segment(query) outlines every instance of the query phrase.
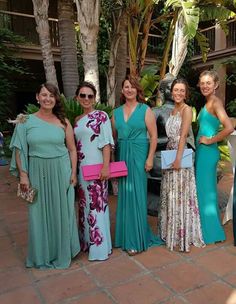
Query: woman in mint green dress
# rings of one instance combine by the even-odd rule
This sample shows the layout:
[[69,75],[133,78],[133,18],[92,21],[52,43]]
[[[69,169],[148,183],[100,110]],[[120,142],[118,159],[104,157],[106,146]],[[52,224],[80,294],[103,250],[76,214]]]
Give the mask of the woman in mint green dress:
[[[124,104],[118,108],[114,110],[112,121],[114,132],[117,138],[118,152],[118,159],[126,162],[128,170],[128,176],[119,178],[118,199],[116,218],[115,247],[120,247],[131,255],[147,250],[149,246],[162,244],[161,240],[153,235],[147,221],[147,172],[153,167],[153,158],[157,143],[157,134],[155,118],[154,114],[148,106],[144,104],[143,92],[137,80],[130,77],[125,79],[122,85],[122,100]],[[147,133],[150,135],[148,140]]]
[[[198,116],[199,129],[197,137],[196,150],[196,178],[197,192],[201,222],[203,236],[205,244],[209,244],[225,240],[225,233],[221,224],[221,221],[218,204],[217,185],[217,165],[220,155],[217,144],[233,131],[233,127],[229,118],[226,113],[221,100],[214,94],[219,84],[219,78],[216,72],[212,71],[205,71],[200,74],[199,80],[199,84],[201,92],[206,99],[206,103]],[[223,129],[219,132],[220,123],[223,125]]]
[[19,114],[15,122],[16,126],[11,142],[10,147],[13,151],[10,169],[13,174],[19,175],[21,191],[26,191],[30,185],[38,190],[38,194],[36,199],[32,204],[28,204],[29,216],[28,241],[28,253],[26,263],[26,267],[33,267],[42,269],[47,268],[54,268],[61,269],[70,267],[71,259],[79,253],[80,249],[74,204],[74,187],[77,181],[76,174],[76,168],[77,156],[72,127],[64,115],[60,101],[60,96],[57,88],[53,84],[46,83],[41,85],[36,95],[40,107],[39,111],[30,115]]

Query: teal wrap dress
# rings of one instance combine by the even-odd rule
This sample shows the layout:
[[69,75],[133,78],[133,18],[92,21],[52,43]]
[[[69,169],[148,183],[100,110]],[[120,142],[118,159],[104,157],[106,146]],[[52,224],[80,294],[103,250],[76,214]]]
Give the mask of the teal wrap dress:
[[17,123],[10,145],[13,152],[10,166],[10,170],[14,175],[18,175],[15,156],[15,150],[18,149],[23,170],[28,173],[29,179],[32,186],[38,190],[38,196],[34,203],[28,205],[29,216],[28,237],[28,252],[26,262],[26,267],[33,267],[42,269],[47,268],[53,268],[62,269],[70,267],[71,259],[79,253],[80,248],[74,204],[75,200],[74,195],[74,187],[70,184],[71,170],[71,165],[68,151],[65,145],[65,133],[64,129],[60,127],[42,120],[33,114],[25,116],[25,121]]
[[207,111],[206,105],[204,106],[199,115],[198,119],[199,125],[199,129],[197,137],[196,148],[196,179],[197,193],[203,237],[205,244],[210,244],[219,241],[225,241],[225,233],[221,223],[218,201],[217,184],[217,165],[220,155],[217,143],[214,143],[210,145],[199,144],[198,141],[201,136],[212,137],[218,133],[220,123],[219,119]]
[[145,169],[145,163],[148,155],[149,147],[149,141],[147,137],[147,130],[145,122],[145,116],[148,106],[144,104],[138,104],[133,112],[127,121],[124,120],[123,106],[120,107],[114,110],[114,116],[115,126],[118,136],[118,159],[126,162],[128,170],[128,176],[126,177],[119,178],[118,197],[116,216],[115,247],[120,247],[124,250],[135,250],[139,252],[147,250],[147,248],[153,245],[158,245],[163,243],[158,237],[153,235],[147,221],[147,175]]

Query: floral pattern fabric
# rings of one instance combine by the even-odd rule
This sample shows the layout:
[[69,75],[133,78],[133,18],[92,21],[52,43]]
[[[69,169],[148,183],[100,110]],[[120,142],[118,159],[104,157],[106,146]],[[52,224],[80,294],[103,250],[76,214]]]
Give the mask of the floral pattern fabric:
[[[166,241],[166,245],[170,250],[174,250],[175,247],[180,251],[190,251],[190,246],[191,244],[197,247],[203,247],[204,243],[202,235],[196,190],[194,171],[194,168],[183,168],[185,169],[173,170],[169,169],[163,171],[161,187],[160,223],[161,238]],[[167,149],[178,149],[182,119],[178,111],[176,115],[170,115],[166,124],[166,131],[168,139]]]
[[79,231],[81,246],[81,250],[89,252],[89,260],[104,260],[108,258],[112,250],[110,231],[110,225],[108,199],[108,182],[99,180],[88,181],[84,181],[82,174],[81,166],[85,165],[101,163],[103,162],[102,149],[107,144],[114,145],[110,121],[106,113],[105,112],[96,110],[82,117],[75,126],[74,131],[76,139],[78,162],[78,181],[79,213],[78,217],[79,221]]

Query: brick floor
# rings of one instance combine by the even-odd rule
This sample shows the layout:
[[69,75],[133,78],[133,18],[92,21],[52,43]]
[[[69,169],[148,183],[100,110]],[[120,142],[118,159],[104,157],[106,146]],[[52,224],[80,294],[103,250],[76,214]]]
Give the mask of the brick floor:
[[[86,254],[81,253],[74,259],[70,268],[66,270],[48,270],[26,269],[24,264],[27,247],[27,209],[26,204],[15,197],[16,179],[9,175],[7,166],[0,166],[0,303],[7,304],[47,304],[51,303],[68,304],[164,304],[226,304],[227,300],[236,288],[236,247],[233,246],[232,223],[228,223],[225,227],[227,238],[226,242],[210,245],[201,249],[193,247],[190,253],[169,252],[164,246],[151,248],[146,252],[131,257],[119,249],[115,249],[109,260],[102,262],[88,262]],[[232,185],[232,173],[228,168],[219,184],[219,190],[224,193],[223,197],[229,193]],[[112,234],[114,239],[114,226],[115,220],[116,198],[111,196],[110,208],[111,212]],[[149,221],[152,227],[156,232],[156,218],[149,216]]]

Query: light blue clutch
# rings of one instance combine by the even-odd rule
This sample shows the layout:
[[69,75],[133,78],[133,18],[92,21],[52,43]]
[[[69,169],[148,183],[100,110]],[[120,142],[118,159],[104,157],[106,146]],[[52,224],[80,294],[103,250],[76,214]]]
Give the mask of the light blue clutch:
[[[161,168],[164,169],[170,169],[171,166],[174,161],[175,161],[177,150],[163,150],[165,151],[161,151]],[[191,149],[184,149],[182,158],[181,163],[181,168],[191,168],[193,165],[193,150]]]

